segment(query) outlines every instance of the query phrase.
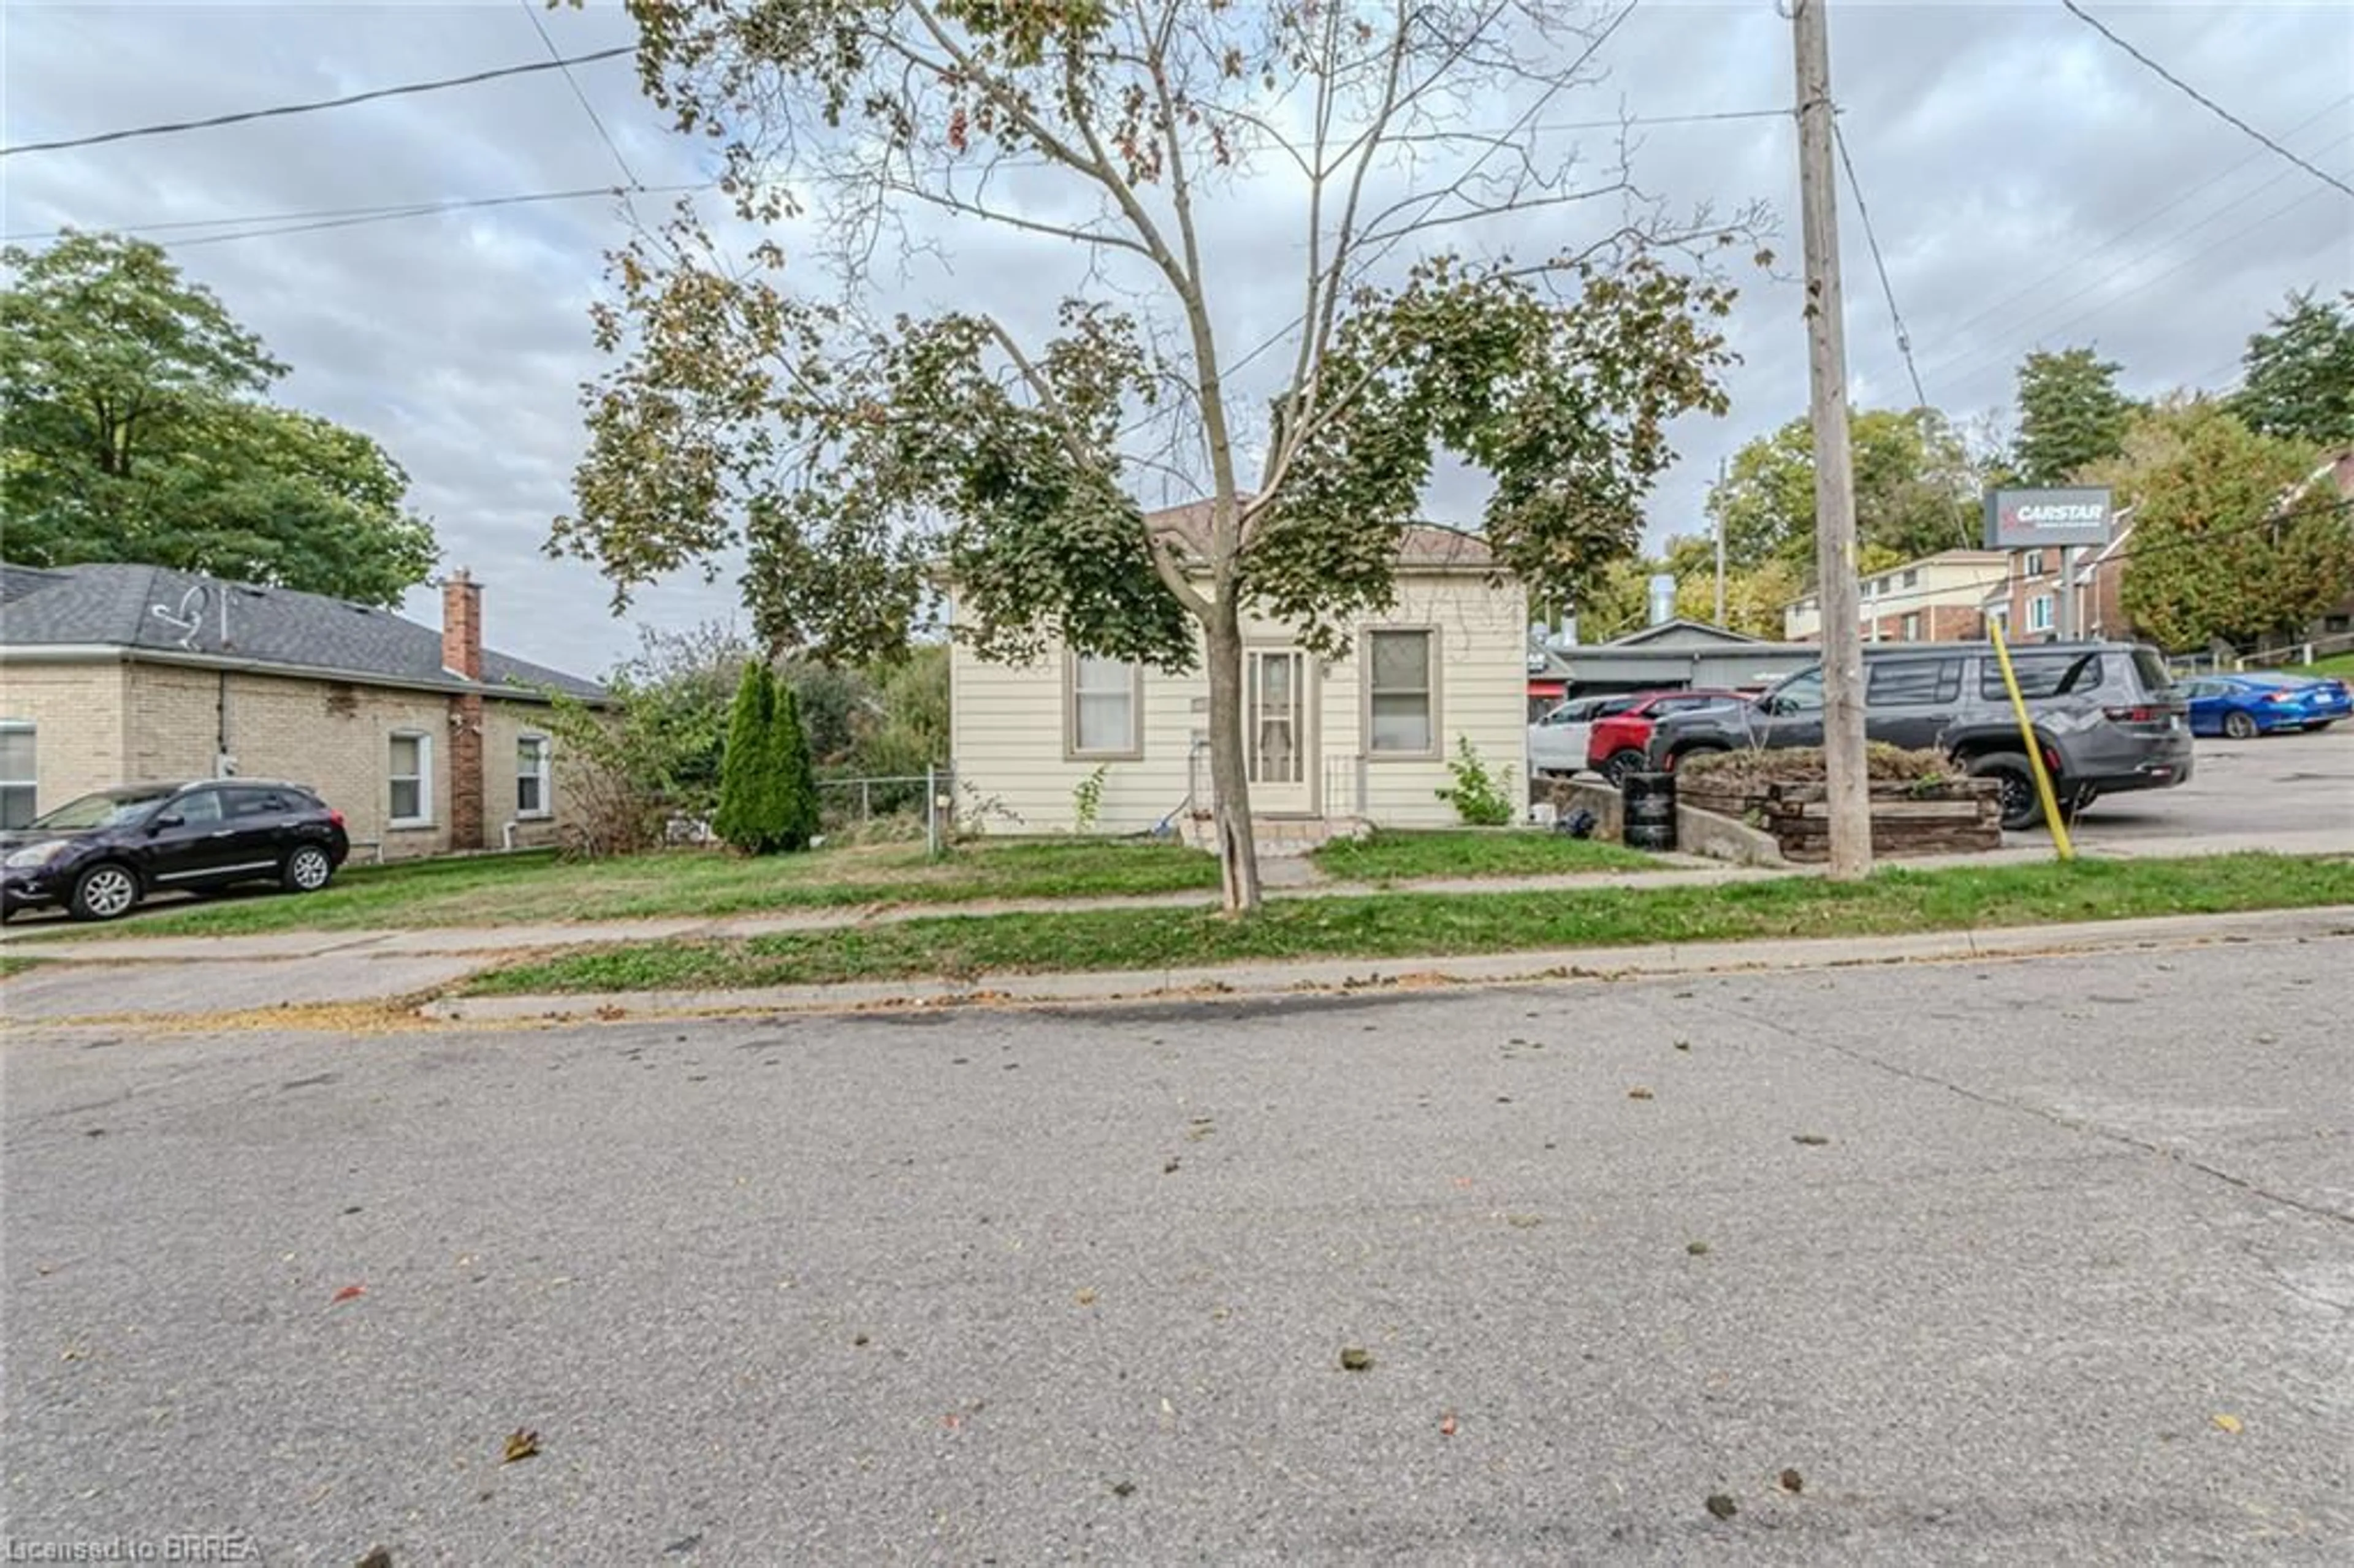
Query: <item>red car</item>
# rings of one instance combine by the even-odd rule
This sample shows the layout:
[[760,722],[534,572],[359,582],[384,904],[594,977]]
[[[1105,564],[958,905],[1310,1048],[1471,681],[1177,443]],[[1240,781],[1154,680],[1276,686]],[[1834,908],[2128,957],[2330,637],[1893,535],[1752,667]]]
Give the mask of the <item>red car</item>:
[[1650,693],[1629,708],[1595,722],[1588,742],[1587,767],[1614,785],[1621,785],[1628,774],[1648,770],[1647,748],[1655,719],[1664,715],[1726,704],[1750,702],[1750,694],[1729,689],[1695,688]]

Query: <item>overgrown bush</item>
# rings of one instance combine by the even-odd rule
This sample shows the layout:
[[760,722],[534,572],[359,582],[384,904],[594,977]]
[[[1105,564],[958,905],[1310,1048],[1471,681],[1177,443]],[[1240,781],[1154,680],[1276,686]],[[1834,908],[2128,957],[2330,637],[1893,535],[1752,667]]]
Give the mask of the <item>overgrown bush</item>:
[[1435,791],[1438,799],[1451,802],[1464,824],[1475,826],[1503,826],[1514,821],[1516,810],[1511,796],[1513,769],[1508,766],[1492,774],[1467,736],[1459,736],[1456,756],[1447,764],[1454,782]]

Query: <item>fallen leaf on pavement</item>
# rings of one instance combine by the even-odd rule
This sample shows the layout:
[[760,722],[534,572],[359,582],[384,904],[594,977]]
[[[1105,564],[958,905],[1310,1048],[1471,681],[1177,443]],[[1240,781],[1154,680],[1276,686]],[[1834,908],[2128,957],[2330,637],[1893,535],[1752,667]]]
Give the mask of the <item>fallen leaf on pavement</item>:
[[1711,1252],[1710,1244],[1704,1241],[1695,1240],[1687,1243],[1686,1250],[1689,1255],[1696,1256],[1704,1255]]
[[1451,1436],[1456,1435],[1458,1429],[1457,1419],[1453,1412],[1447,1412],[1442,1414],[1439,1429],[1441,1436]]
[[2214,1425],[2228,1434],[2237,1434],[2243,1430],[2243,1424],[2239,1418],[2228,1414],[2217,1414],[2211,1417]]
[[1361,1372],[1368,1370],[1373,1365],[1373,1360],[1369,1351],[1360,1347],[1345,1347],[1341,1351],[1339,1359],[1341,1367],[1348,1372]]
[[1736,1500],[1726,1493],[1711,1494],[1705,1500],[1706,1510],[1719,1520],[1729,1520],[1739,1512]]
[[1783,1489],[1795,1494],[1802,1492],[1804,1484],[1800,1472],[1794,1468],[1785,1468],[1778,1477],[1778,1481]]
[[331,1305],[338,1304],[359,1298],[365,1294],[365,1286],[354,1284],[343,1287],[335,1292],[331,1300]]
[[1824,1135],[1808,1133],[1794,1135],[1793,1141],[1800,1145],[1812,1147],[1828,1145],[1831,1140]]
[[388,1550],[380,1545],[374,1548],[359,1560],[356,1568],[392,1568],[393,1561]]
[[512,1463],[536,1456],[539,1451],[538,1435],[535,1430],[519,1428],[508,1436],[504,1446],[502,1463]]
[[1093,1288],[1081,1288],[1075,1295],[1076,1303],[1082,1307],[1090,1307],[1096,1304],[1098,1293]]
[[1172,1156],[1164,1162],[1163,1174],[1175,1173],[1181,1169],[1181,1162],[1178,1158]]
[[1650,1100],[1655,1097],[1652,1090],[1644,1086],[1637,1086],[1628,1090],[1628,1097],[1636,1100]]
[[1134,1482],[1128,1480],[1122,1480],[1111,1484],[1109,1489],[1114,1496],[1124,1498],[1132,1495],[1137,1489]]

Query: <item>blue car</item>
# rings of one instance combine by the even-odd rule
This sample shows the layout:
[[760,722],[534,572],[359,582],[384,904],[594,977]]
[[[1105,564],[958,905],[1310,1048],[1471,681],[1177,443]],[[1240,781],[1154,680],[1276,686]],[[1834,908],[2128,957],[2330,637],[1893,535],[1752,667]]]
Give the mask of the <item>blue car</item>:
[[2180,688],[2189,700],[2192,734],[2243,739],[2286,730],[2317,730],[2354,715],[2354,696],[2344,681],[2271,673],[2248,673],[2193,678]]

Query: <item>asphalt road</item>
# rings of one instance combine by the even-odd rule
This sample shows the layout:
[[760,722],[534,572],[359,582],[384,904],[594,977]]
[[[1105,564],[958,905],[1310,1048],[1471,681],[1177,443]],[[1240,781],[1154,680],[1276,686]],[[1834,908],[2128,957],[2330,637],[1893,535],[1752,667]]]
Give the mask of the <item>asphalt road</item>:
[[[3,1049],[7,1550],[203,1532],[257,1544],[267,1563],[350,1563],[378,1543],[399,1563],[888,1562],[2341,1562],[2354,1528],[2354,1185],[2345,982],[2354,940],[2107,957],[1065,1014],[985,1012],[376,1037],[14,1035]],[[517,1429],[536,1432],[536,1456],[500,1463]]]

